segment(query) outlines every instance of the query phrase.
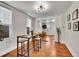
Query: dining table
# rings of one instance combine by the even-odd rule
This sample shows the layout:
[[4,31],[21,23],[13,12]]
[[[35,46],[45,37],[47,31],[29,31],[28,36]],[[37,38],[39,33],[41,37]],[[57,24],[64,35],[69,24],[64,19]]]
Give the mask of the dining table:
[[[38,35],[40,34],[36,34],[34,35],[21,35],[17,36],[17,57],[21,56],[28,57],[29,57],[29,49],[30,51],[29,47],[29,43],[31,38],[34,42],[34,38]],[[21,44],[21,53],[20,55],[19,52],[19,43],[24,43],[22,42],[27,42],[27,56],[24,56],[22,53],[23,53],[22,49],[23,49]],[[41,46],[41,38],[40,40],[40,48]],[[20,41],[21,38],[26,38],[24,39],[23,39]],[[33,47],[35,48],[35,44]]]

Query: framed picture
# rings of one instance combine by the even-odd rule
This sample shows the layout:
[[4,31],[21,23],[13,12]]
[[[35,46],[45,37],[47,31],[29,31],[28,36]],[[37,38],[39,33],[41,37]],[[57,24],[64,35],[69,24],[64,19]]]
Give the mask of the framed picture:
[[67,15],[67,21],[70,21],[70,15],[71,14]]
[[68,28],[70,31],[71,27],[71,23],[68,23]]
[[43,24],[42,27],[43,29],[47,29],[47,25],[45,24]]
[[78,22],[74,22],[73,25],[73,30],[75,31],[79,31],[79,20]]
[[72,14],[72,19],[74,20],[78,18],[78,9],[76,9]]

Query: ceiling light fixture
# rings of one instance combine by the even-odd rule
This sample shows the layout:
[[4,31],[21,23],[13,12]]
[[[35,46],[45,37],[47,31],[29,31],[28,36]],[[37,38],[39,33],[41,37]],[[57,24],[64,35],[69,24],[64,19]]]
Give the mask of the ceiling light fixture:
[[48,8],[48,4],[44,2],[36,2],[35,6],[34,7],[37,12],[42,12],[47,10]]

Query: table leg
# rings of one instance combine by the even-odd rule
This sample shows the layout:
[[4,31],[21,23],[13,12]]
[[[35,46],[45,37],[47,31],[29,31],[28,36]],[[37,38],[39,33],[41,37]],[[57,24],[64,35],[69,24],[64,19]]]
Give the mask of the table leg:
[[28,58],[29,56],[29,39],[28,37],[28,42],[27,47],[28,49],[27,48],[28,52]]
[[40,39],[40,49],[41,47],[41,37]]
[[23,56],[23,42],[21,42],[21,56]]
[[33,42],[34,50],[35,52],[35,41],[33,37]]

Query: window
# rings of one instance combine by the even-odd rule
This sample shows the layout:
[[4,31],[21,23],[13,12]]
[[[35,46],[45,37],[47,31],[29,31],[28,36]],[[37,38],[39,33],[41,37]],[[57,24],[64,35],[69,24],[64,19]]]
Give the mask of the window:
[[27,30],[27,34],[30,34],[31,28],[31,19],[27,18],[26,21]]
[[12,11],[8,9],[1,6],[0,7],[0,24],[12,24],[11,20],[12,18]]
[[31,19],[27,18],[26,21],[26,25],[27,27],[31,27]]

